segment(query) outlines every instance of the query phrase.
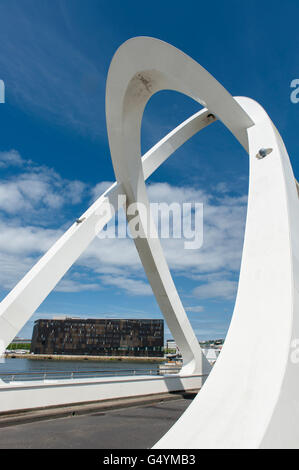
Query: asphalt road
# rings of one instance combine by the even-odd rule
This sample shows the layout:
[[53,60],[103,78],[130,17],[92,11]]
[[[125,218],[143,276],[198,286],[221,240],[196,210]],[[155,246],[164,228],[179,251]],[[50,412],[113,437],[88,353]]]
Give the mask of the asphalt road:
[[153,404],[94,413],[88,415],[60,418],[0,428],[0,449],[149,449],[156,443],[181,415],[190,404],[193,398],[193,394],[184,398],[171,401],[166,401]]

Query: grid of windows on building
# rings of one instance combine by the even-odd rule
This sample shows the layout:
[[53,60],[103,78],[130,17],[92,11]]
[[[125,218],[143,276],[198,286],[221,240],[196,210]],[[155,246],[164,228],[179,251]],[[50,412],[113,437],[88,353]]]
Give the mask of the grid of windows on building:
[[35,322],[33,332],[31,346],[31,352],[37,354],[91,355],[104,356],[124,356],[163,357],[164,351],[164,321],[148,319],[141,320],[133,319],[79,319],[67,318],[65,319],[40,319]]

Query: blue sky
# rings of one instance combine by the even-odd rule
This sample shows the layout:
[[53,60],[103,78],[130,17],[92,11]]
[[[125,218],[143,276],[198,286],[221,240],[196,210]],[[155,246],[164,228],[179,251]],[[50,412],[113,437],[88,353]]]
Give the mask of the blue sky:
[[[142,4],[136,1],[64,0],[0,0],[0,77],[6,84],[6,103],[0,105],[0,294],[1,300],[39,258],[88,206],[114,176],[110,159],[105,120],[105,82],[110,61],[118,46],[130,37],[142,35],[160,38],[183,50],[206,68],[234,95],[249,96],[263,105],[278,128],[287,146],[295,174],[299,176],[298,144],[299,104],[292,104],[290,82],[299,77],[298,24],[299,5],[297,1],[205,1],[155,1]],[[172,240],[162,243],[185,308],[199,339],[225,337],[233,309],[239,270],[245,219],[248,182],[248,159],[245,152],[220,122],[216,123],[198,134],[174,154],[148,181],[150,199],[156,201],[196,201],[204,203],[204,244],[198,252],[188,252]],[[21,332],[21,336],[30,336],[34,319],[62,314],[86,317],[160,318],[161,314],[145,278],[132,240],[96,240],[44,302]],[[176,125],[199,109],[198,104],[176,93],[164,91],[154,96],[146,107],[142,130],[142,149],[146,150]]]

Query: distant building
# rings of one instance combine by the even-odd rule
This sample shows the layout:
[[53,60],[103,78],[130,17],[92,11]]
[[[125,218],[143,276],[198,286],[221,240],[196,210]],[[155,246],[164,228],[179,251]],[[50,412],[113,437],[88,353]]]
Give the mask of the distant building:
[[126,356],[163,357],[164,351],[164,321],[160,320],[144,319],[140,320],[134,319],[92,319],[67,318],[63,319],[41,319],[36,321],[34,326],[31,345],[31,352],[38,354],[90,355],[107,356]]
[[17,336],[12,340],[11,344],[29,344],[31,343],[31,339],[24,339]]
[[208,361],[212,364],[214,364],[216,361],[221,351],[221,349],[211,348],[207,348],[209,349],[202,349],[202,351]]
[[176,342],[172,339],[168,339],[166,342],[166,349],[176,349],[177,347]]

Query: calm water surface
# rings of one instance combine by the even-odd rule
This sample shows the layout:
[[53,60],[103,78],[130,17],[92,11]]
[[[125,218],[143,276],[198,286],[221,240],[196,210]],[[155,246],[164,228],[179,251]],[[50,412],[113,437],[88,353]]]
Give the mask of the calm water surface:
[[72,371],[96,371],[105,370],[109,371],[111,370],[140,369],[150,369],[157,370],[159,363],[141,362],[135,362],[113,361],[109,362],[82,360],[78,361],[74,360],[42,360],[14,358],[9,358],[7,359],[1,359],[0,366],[0,373],[34,372],[45,371],[65,372]]

